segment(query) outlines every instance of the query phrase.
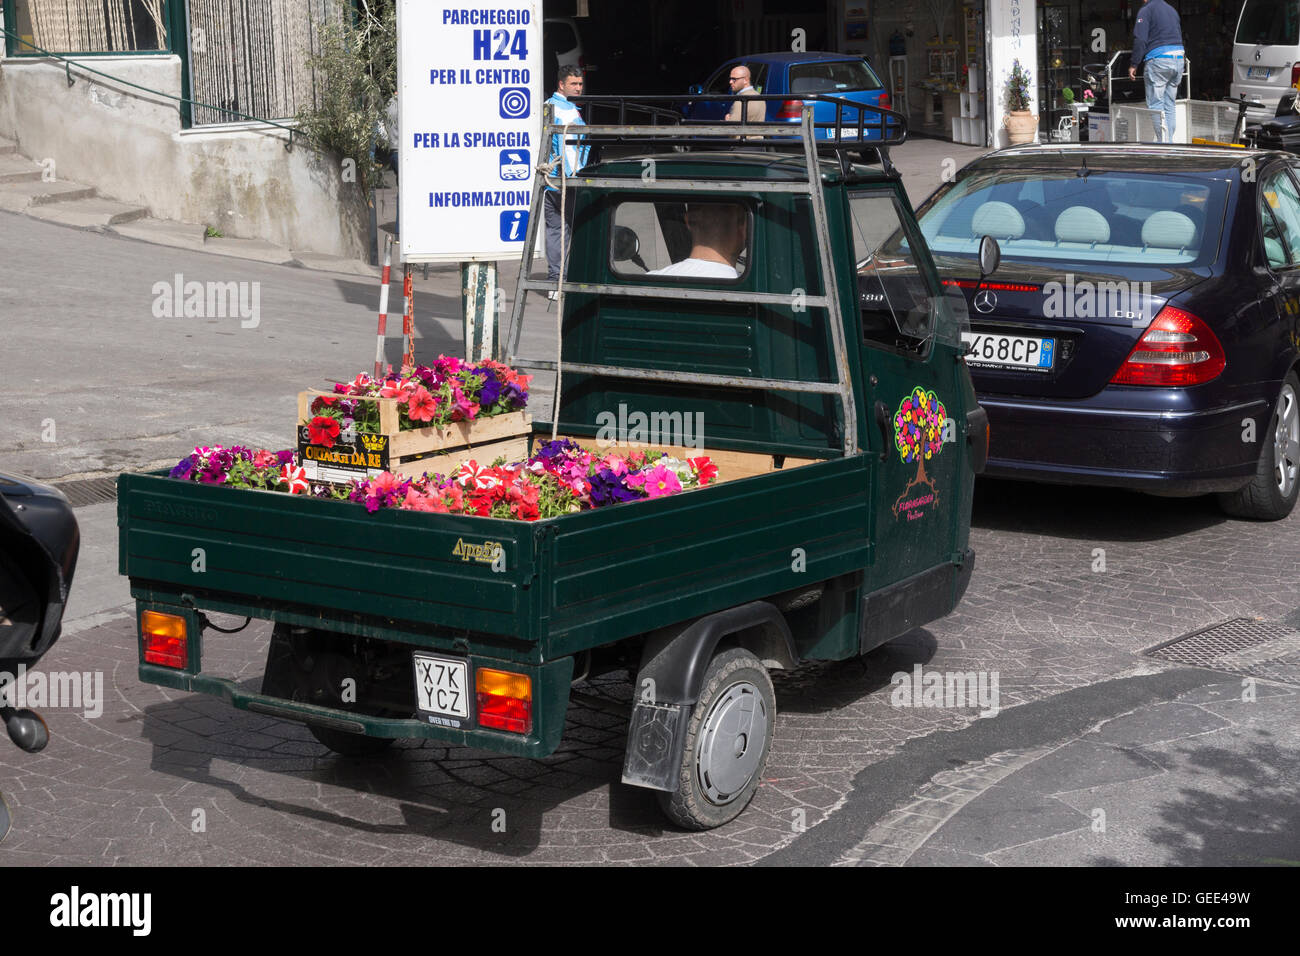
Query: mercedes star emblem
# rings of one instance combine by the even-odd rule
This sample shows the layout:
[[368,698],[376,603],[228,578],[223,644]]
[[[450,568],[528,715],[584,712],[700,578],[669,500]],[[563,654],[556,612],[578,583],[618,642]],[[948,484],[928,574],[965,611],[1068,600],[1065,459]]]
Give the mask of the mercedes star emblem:
[[989,290],[981,290],[975,296],[973,302],[976,309],[982,313],[991,313],[996,306],[997,300],[996,294]]

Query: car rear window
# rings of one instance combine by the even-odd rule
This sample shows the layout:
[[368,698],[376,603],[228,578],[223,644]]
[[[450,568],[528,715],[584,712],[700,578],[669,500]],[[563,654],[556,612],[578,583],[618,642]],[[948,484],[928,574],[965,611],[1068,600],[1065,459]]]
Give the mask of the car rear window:
[[1241,16],[1236,37],[1236,43],[1272,45],[1300,45],[1300,13],[1296,0],[1247,0]]
[[882,83],[864,60],[844,60],[797,64],[790,66],[789,93],[797,94],[835,93],[849,91],[871,91],[881,89]]
[[1073,169],[1056,171],[991,170],[974,173],[941,191],[918,212],[921,228],[933,252],[975,255],[981,235],[992,235],[1000,244],[1003,256],[1012,259],[1048,259],[1087,263],[1107,262],[1146,265],[1207,263],[1217,255],[1227,183],[1220,181],[1165,174],[1096,171],[1082,178]]

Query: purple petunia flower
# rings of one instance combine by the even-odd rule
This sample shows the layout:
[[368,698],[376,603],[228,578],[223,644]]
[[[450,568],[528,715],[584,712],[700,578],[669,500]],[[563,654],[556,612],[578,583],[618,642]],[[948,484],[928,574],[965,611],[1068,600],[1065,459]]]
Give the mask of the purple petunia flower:
[[190,478],[193,470],[194,463],[192,457],[188,457],[180,461],[170,472],[170,477],[180,479],[186,479]]
[[593,506],[597,507],[641,499],[641,494],[627,487],[624,476],[617,475],[611,469],[605,468],[599,471],[589,479],[591,486],[590,498]]
[[545,459],[549,462],[550,460],[563,455],[567,450],[581,450],[579,444],[567,439],[562,439],[554,441],[545,441],[541,443],[537,457]]

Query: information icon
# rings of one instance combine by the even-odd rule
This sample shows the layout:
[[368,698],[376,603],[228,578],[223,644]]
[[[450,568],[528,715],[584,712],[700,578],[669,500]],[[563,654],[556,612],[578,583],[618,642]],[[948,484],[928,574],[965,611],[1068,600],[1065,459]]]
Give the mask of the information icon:
[[508,119],[520,119],[527,118],[530,114],[531,101],[530,90],[526,88],[514,88],[509,87],[501,89],[499,97],[499,110],[501,118]]
[[500,237],[501,241],[522,242],[526,239],[529,219],[529,210],[507,210],[500,213]]
[[526,149],[505,149],[500,151],[500,179],[507,181],[524,181],[531,177],[530,151]]

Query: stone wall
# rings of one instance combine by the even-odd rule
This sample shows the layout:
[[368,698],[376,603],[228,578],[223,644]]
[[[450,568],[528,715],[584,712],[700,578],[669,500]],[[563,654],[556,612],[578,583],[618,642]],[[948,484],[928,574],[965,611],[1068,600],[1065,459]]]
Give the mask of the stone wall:
[[[102,196],[148,207],[153,217],[212,226],[231,237],[264,239],[291,249],[362,259],[368,258],[368,211],[359,185],[344,181],[340,161],[322,156],[299,141],[291,151],[284,148],[289,134],[280,128],[241,123],[182,131],[178,103],[72,67],[74,84],[69,88],[62,62],[48,58],[6,58],[0,68],[0,135],[17,141],[21,152],[33,160],[54,159],[57,178],[95,186]],[[119,79],[180,96],[182,63],[176,55],[150,54],[87,57],[84,64]]]

